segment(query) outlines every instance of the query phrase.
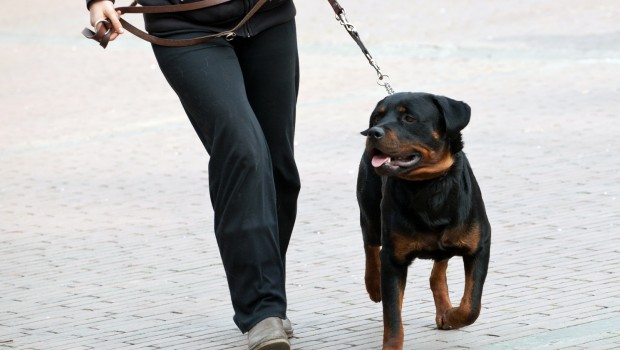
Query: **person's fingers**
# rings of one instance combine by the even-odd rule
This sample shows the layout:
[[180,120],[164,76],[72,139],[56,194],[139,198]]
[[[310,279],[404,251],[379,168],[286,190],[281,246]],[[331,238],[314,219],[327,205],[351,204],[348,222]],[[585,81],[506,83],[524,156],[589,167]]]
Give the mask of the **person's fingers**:
[[108,12],[111,7],[113,11],[113,5],[111,1],[103,0],[92,2],[89,8],[90,14],[90,21],[92,26],[96,26],[99,21],[106,18],[106,12]]
[[99,32],[105,25],[105,29],[110,31],[108,41],[113,41],[121,34],[125,32],[119,19],[122,12],[116,10],[112,2],[105,0],[100,0],[91,4],[90,9],[90,17],[91,23],[95,28],[95,32]]
[[102,19],[103,19],[104,16],[102,14],[100,15],[95,14],[97,13],[91,12],[90,21],[91,26],[95,27],[98,21]]
[[124,33],[124,28],[123,30],[122,25],[119,20],[120,16],[120,13],[112,8],[112,11],[109,11],[106,13],[107,17],[110,21],[114,29],[115,33],[120,34]]

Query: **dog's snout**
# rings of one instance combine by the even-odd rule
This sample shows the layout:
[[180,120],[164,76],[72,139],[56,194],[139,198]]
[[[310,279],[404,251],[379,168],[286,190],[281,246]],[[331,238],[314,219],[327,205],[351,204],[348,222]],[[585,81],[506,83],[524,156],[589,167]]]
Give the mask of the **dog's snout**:
[[383,128],[379,127],[373,127],[368,130],[368,136],[378,140],[382,139],[385,135],[385,131]]

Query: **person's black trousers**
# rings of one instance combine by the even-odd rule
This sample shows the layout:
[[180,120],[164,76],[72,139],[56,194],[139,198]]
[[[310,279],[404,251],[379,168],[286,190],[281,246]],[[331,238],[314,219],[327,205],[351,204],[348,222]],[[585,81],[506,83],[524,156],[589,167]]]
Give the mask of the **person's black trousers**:
[[226,273],[235,315],[234,320],[241,331],[246,332],[265,317],[286,317],[285,269],[285,256],[295,219],[300,182],[293,151],[296,103],[299,80],[299,70],[295,22],[291,21],[267,30],[252,38],[236,38],[230,42],[220,39],[193,46],[178,48],[153,46],[156,58],[165,77],[178,96],[193,126],[209,154],[209,190],[214,212],[215,233]]

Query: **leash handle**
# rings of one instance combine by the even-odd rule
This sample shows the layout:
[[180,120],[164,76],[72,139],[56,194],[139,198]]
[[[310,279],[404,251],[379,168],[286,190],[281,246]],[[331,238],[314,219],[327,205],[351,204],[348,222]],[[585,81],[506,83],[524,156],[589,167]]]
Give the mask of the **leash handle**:
[[384,87],[389,95],[394,94],[394,91],[390,84],[390,80],[389,75],[384,74],[362,41],[355,27],[348,20],[344,8],[339,4],[337,0],[328,0],[336,15],[336,19],[347,31],[360,48],[362,52],[365,56],[369,63],[375,70],[377,74],[377,84]]
[[[105,20],[100,20],[95,23],[94,27],[95,31],[88,28],[83,28],[82,33],[86,38],[94,40],[100,43],[100,45],[105,49],[109,42],[110,37],[112,33],[112,25],[108,19],[103,19]],[[98,29],[97,27],[101,22],[101,25]]]

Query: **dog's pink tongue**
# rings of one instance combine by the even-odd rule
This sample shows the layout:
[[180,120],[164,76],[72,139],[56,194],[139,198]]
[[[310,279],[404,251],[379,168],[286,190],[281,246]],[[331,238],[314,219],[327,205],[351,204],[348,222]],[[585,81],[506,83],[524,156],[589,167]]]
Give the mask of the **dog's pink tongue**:
[[390,161],[390,157],[386,155],[374,155],[372,159],[372,166],[375,167],[379,167],[386,163],[386,162]]

